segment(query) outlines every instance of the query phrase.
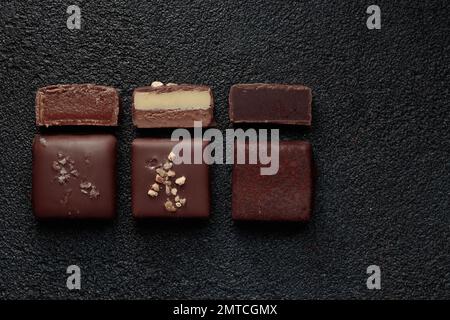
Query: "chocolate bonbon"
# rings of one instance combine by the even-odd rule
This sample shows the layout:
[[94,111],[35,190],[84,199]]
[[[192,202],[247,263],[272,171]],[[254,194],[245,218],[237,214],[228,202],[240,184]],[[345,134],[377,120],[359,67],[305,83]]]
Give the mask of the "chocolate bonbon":
[[119,112],[119,98],[117,90],[111,87],[91,84],[66,84],[62,85],[55,85],[39,88],[36,94],[36,124],[40,126],[84,125],[107,126],[116,126]]
[[33,175],[32,198],[33,208],[35,216],[40,219],[51,218],[85,218],[108,219],[115,217],[115,199],[116,185],[115,181],[116,161],[116,138],[111,135],[96,134],[92,135],[67,135],[36,135],[33,145]]
[[[146,218],[150,217],[169,218],[178,217],[205,218],[209,216],[210,204],[209,169],[207,164],[203,162],[196,164],[175,164],[176,153],[172,152],[174,146],[178,143],[185,146],[193,160],[194,148],[194,140],[173,141],[169,139],[137,138],[132,142],[132,210],[135,218]],[[200,151],[206,147],[207,141],[197,141]]]
[[[312,148],[309,142],[295,140],[297,141],[282,141],[279,145],[279,171],[274,175],[260,175],[261,164],[234,164],[232,176],[232,216],[234,220],[263,220],[286,221],[307,221],[310,217],[312,205],[313,176],[312,163]],[[247,142],[243,147],[248,153],[250,144],[257,142]]]
[[256,83],[258,84],[236,84],[231,87],[229,95],[229,114],[231,122],[238,123],[270,123],[281,124],[302,125],[311,126],[311,102],[312,100],[311,89],[302,85],[268,84]]
[[203,126],[210,126],[213,122],[213,107],[214,103],[211,89],[207,86],[199,85],[180,84],[180,85],[170,83],[165,85],[159,82],[153,82],[151,86],[136,88],[133,94],[133,122],[136,127],[141,128],[183,127],[194,127],[194,121],[201,121]]

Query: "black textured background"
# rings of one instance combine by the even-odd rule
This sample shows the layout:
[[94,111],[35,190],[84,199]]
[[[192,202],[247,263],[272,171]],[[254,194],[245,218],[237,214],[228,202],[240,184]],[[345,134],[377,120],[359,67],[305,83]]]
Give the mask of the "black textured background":
[[[449,155],[450,148],[449,59],[450,9],[447,1],[154,1],[0,1],[0,125],[1,135],[0,278],[0,298],[450,298]],[[133,88],[153,81],[203,83],[213,86],[216,100],[216,117],[220,130],[230,127],[227,112],[227,93],[231,84],[243,82],[303,83],[314,89],[313,126],[311,130],[289,127],[280,128],[283,138],[305,138],[312,142],[318,171],[314,217],[310,224],[236,224],[231,221],[231,166],[214,166],[212,216],[208,222],[182,221],[150,221],[138,224],[131,218],[129,145],[136,133],[131,124],[130,99]],[[33,218],[30,201],[31,185],[31,145],[36,129],[34,123],[34,96],[36,88],[54,83],[82,83],[87,82],[110,85],[121,89],[123,108],[116,134],[119,140],[118,161],[118,219],[109,223],[76,222],[39,223]],[[82,291],[67,291],[65,269],[70,263],[82,267]],[[82,31],[71,31],[66,28],[66,7],[71,4],[79,4],[82,11]],[[380,265],[382,270],[382,291],[371,291],[366,288],[366,267],[372,264]],[[366,8],[374,2],[382,9],[382,30],[366,29]],[[167,135],[171,132],[154,130],[151,135]]]

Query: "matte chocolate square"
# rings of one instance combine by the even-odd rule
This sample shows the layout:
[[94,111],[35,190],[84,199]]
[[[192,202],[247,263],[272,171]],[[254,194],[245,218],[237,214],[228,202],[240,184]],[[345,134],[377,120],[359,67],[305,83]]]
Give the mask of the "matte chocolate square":
[[85,218],[110,219],[115,216],[116,168],[116,138],[111,135],[101,135],[36,135],[33,145],[33,177],[32,198],[34,214],[38,218],[70,218],[81,219]]
[[[138,138],[133,141],[132,148],[132,210],[135,218],[157,217],[162,218],[184,217],[195,218],[205,218],[209,217],[210,205],[209,167],[202,159],[201,164],[185,164],[175,164],[175,155],[172,151],[174,146],[179,143],[186,147],[192,160],[194,159],[194,140],[172,141],[168,139]],[[197,140],[198,150],[203,152],[208,142]],[[184,157],[185,153],[181,152],[179,156]]]
[[[280,141],[279,148],[279,169],[276,175],[261,175],[260,168],[268,166],[257,164],[234,164],[232,176],[232,217],[236,220],[264,220],[287,221],[306,221],[310,219],[312,204],[313,179],[312,170],[312,148],[310,143],[305,141]],[[245,143],[246,155],[249,149],[249,143]],[[270,143],[267,149],[271,150]]]

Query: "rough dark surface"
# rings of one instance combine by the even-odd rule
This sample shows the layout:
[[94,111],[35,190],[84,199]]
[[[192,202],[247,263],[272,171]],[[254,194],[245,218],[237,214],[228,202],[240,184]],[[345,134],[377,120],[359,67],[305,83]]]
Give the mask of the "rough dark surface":
[[[382,8],[382,30],[376,31],[366,29],[366,9],[373,1],[154,1],[2,1],[0,8],[0,140],[1,144],[0,269],[0,298],[412,298],[450,298],[449,160],[450,144],[449,6],[447,1],[375,1]],[[231,222],[231,166],[213,166],[212,218],[206,222],[150,221],[138,224],[131,218],[130,179],[130,147],[133,136],[145,134],[132,129],[130,96],[134,88],[154,81],[211,84],[215,94],[217,123],[221,130],[229,127],[227,104],[228,88],[234,83],[257,82],[303,83],[313,88],[313,125],[310,130],[288,127],[281,127],[282,138],[304,138],[312,141],[317,172],[314,216],[309,224],[239,224]],[[31,207],[31,145],[36,129],[34,123],[34,95],[38,87],[58,83],[83,83],[88,82],[115,86],[121,90],[122,109],[119,129],[107,129],[118,136],[118,218],[110,223],[75,222],[61,223],[39,223],[33,217]],[[82,291],[67,291],[65,270],[70,263],[82,267]],[[82,31],[66,29],[66,7],[74,2],[82,7]],[[382,290],[372,292],[366,288],[366,267],[372,264],[380,265],[382,272]],[[167,136],[170,130],[154,130],[146,135]]]

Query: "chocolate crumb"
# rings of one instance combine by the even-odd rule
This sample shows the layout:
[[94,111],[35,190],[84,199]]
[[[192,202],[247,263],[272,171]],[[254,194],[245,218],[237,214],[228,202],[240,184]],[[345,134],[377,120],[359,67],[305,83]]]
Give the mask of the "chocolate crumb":
[[52,166],[53,170],[58,171],[62,168],[61,167],[57,161],[53,161],[53,162]]
[[85,189],[87,189],[91,187],[92,185],[90,182],[86,181],[85,182],[81,182],[80,184],[80,188]]
[[92,186],[92,187],[90,191],[89,196],[92,200],[92,198],[96,198],[98,197],[100,193],[98,191],[95,186]]

